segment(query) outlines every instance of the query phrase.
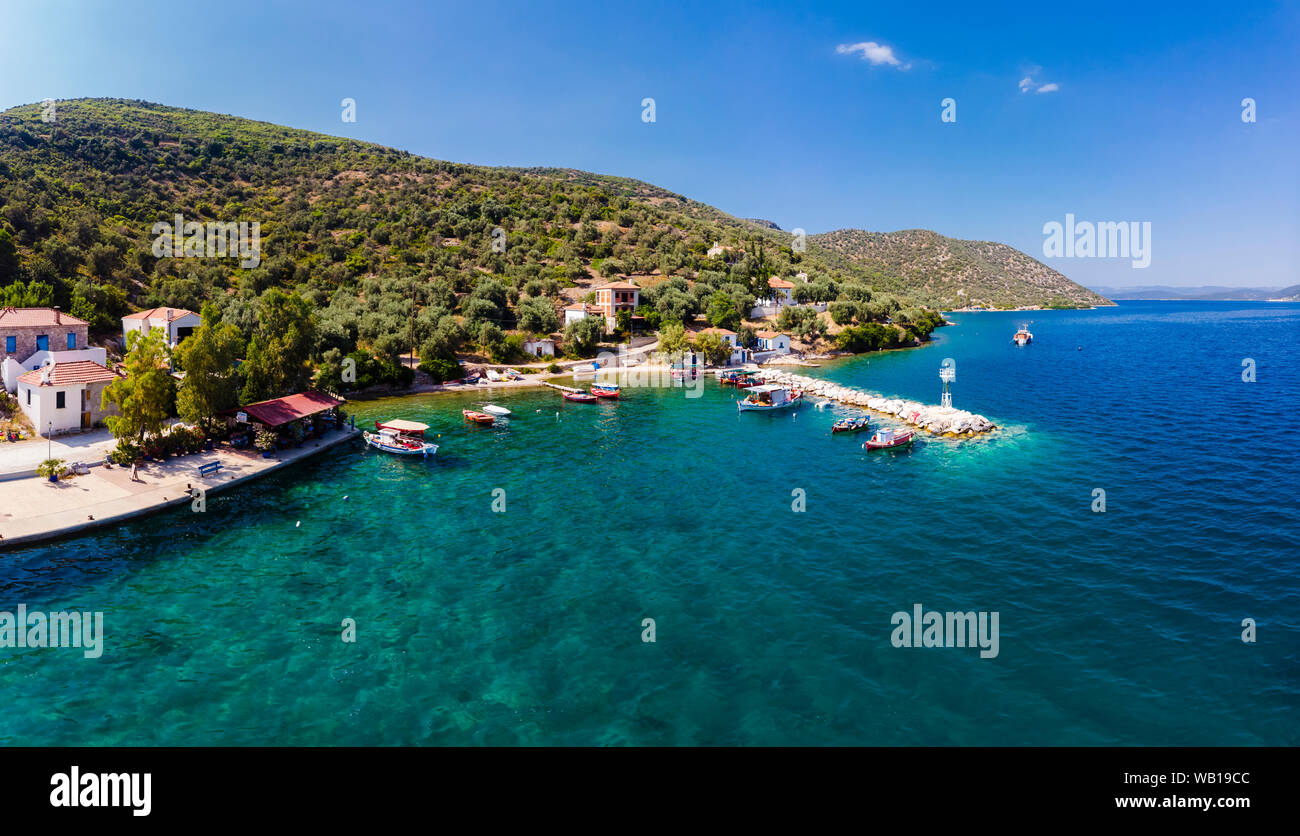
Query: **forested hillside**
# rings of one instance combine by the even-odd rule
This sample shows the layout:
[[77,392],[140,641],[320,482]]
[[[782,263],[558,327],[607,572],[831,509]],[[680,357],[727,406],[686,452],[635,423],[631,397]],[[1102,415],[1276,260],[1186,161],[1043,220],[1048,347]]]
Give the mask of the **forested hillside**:
[[[425,361],[440,359],[450,374],[456,352],[477,351],[503,361],[516,356],[524,334],[557,331],[563,304],[586,298],[592,284],[628,276],[642,287],[643,312],[651,328],[706,315],[710,323],[738,324],[755,300],[768,296],[770,277],[798,278],[796,296],[810,301],[842,301],[839,318],[848,323],[890,322],[922,339],[934,324],[920,307],[933,293],[911,294],[904,270],[840,257],[814,245],[796,253],[790,235],[764,222],[745,221],[646,183],[571,170],[490,168],[435,161],[390,148],[238,118],[135,101],[87,100],[58,101],[53,121],[43,121],[41,104],[21,106],[0,114],[0,305],[59,305],[107,336],[119,330],[119,317],[132,310],[163,305],[200,310],[209,301],[214,318],[233,326],[264,355],[279,329],[297,327],[295,366],[329,365],[356,351],[391,369],[413,341]],[[237,257],[158,257],[153,226],[179,215],[188,223],[260,223],[260,264],[245,270]],[[570,350],[591,351],[600,335],[584,331],[567,340]]]

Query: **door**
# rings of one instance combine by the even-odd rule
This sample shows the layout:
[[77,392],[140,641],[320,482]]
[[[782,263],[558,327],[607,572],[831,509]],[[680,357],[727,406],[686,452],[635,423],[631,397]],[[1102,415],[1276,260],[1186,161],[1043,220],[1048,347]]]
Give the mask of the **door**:
[[87,430],[91,429],[92,417],[89,402],[89,392],[83,388],[81,392],[81,430]]

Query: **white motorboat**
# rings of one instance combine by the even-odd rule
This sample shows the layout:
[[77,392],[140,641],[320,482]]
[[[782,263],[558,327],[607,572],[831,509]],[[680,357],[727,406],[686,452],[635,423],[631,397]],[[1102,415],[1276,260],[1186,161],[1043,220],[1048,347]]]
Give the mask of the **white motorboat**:
[[423,435],[430,428],[420,423],[397,419],[384,422],[376,422],[377,433],[367,431],[362,434],[366,444],[382,451],[399,455],[420,455],[426,457],[437,452],[439,445],[424,440]]

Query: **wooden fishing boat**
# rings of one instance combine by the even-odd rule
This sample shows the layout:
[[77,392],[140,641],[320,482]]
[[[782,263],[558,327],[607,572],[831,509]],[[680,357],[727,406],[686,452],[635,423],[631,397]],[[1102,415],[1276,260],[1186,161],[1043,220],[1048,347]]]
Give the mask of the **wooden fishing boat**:
[[462,411],[463,417],[467,420],[483,425],[493,424],[496,416],[486,413],[467,409]]
[[723,385],[734,386],[738,388],[749,388],[757,385],[757,372],[750,370],[734,370],[732,371],[726,371],[719,374],[719,382]]
[[620,397],[620,384],[593,384],[591,388],[591,394],[599,398],[616,399]]
[[803,404],[803,392],[799,390],[790,390],[783,386],[774,384],[767,384],[750,387],[747,397],[737,402],[738,411],[765,411],[769,412],[798,406]]
[[493,404],[488,404],[483,407],[483,412],[502,417],[508,417],[513,414],[509,409],[504,407]]
[[420,423],[397,419],[384,422],[376,421],[377,433],[363,432],[363,438],[367,445],[386,452],[399,455],[420,455],[425,457],[437,451],[439,445],[424,440],[423,436],[428,426]]
[[880,429],[862,445],[864,450],[900,449],[910,446],[915,438],[915,432],[910,430],[901,432],[891,429]]
[[581,403],[595,403],[599,399],[594,395],[582,392],[572,392],[564,391],[561,396],[566,400]]
[[476,384],[480,380],[481,376],[478,372],[474,372],[461,379],[464,384]]
[[855,433],[868,428],[868,419],[864,417],[860,418],[846,418],[836,421],[832,427],[832,434],[851,433]]

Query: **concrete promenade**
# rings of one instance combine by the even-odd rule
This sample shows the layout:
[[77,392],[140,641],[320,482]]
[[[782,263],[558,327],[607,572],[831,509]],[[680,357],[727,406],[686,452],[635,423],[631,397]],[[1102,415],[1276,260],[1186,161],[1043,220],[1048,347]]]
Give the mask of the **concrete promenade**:
[[[72,476],[54,483],[38,476],[0,481],[0,549],[72,535],[193,501],[187,485],[203,489],[208,495],[288,466],[358,437],[361,431],[346,427],[328,432],[323,438],[308,440],[302,447],[278,451],[273,458],[264,458],[258,453],[222,447],[211,453],[201,453],[147,464],[138,469],[139,482],[130,481],[130,467],[94,467],[87,475]],[[219,460],[223,468],[215,475],[199,477],[199,465]]]

